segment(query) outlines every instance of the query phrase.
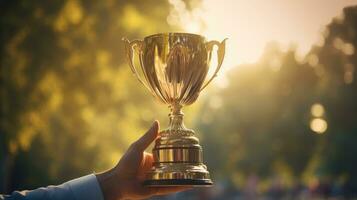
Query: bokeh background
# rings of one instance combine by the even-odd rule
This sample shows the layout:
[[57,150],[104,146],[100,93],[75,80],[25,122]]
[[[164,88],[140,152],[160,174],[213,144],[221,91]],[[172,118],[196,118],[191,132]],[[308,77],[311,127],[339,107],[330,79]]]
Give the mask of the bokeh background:
[[229,36],[226,59],[222,71],[212,85],[207,88],[194,105],[184,109],[186,126],[195,129],[204,149],[204,158],[215,183],[214,187],[194,190],[156,199],[350,199],[357,198],[357,82],[356,78],[357,56],[357,2],[350,0],[290,0],[249,1],[177,0],[104,0],[100,1],[68,0],[55,1],[0,0],[0,87],[1,107],[0,130],[0,189],[1,193],[61,183],[70,179],[96,171],[104,170],[114,165],[130,144],[142,135],[154,119],[160,119],[162,127],[167,125],[168,108],[158,103],[132,75],[126,62],[121,37],[135,39],[159,32],[182,31],[199,33],[217,41]]

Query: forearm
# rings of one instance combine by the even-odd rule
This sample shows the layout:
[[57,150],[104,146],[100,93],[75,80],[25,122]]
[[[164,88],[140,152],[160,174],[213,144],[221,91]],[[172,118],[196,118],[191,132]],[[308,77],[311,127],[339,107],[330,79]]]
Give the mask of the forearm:
[[103,200],[103,196],[95,175],[91,174],[93,175],[88,175],[80,178],[69,181],[61,185],[55,186],[51,186],[40,188],[34,190],[18,191],[13,192],[11,195],[0,196],[0,199],[14,199],[19,200],[23,199],[30,200],[56,200],[60,199],[73,200]]

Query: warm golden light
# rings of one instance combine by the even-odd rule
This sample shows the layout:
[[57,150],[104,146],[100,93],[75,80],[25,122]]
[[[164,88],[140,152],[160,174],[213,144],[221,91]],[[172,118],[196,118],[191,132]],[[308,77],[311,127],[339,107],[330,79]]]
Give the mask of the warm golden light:
[[320,134],[324,133],[327,129],[328,125],[326,121],[324,119],[318,118],[314,118],[316,119],[311,120],[310,125],[311,130],[318,134]]
[[325,111],[324,107],[320,104],[318,103],[316,103],[312,105],[311,108],[311,114],[315,117],[321,117],[323,116]]
[[313,54],[308,57],[308,61],[309,65],[313,67],[317,66],[319,62],[319,58],[314,54]]
[[[18,196],[21,189],[30,189],[82,176],[85,172],[109,170],[124,174],[132,173],[131,186],[147,186],[194,184],[200,186],[211,184],[210,172],[215,183],[212,188],[194,190],[162,198],[171,199],[177,196],[190,199],[295,199],[342,199],[346,197],[357,200],[357,145],[356,130],[357,108],[357,0],[227,0],[97,1],[66,0],[62,1],[47,1],[41,4],[31,1],[1,4],[1,46],[0,95],[1,99],[0,138],[1,149],[0,154],[0,197],[10,195]],[[130,167],[117,167],[123,155],[132,154],[133,148],[138,150],[130,158]],[[142,155],[145,149],[153,154],[148,161]],[[120,41],[123,36],[133,40]],[[138,194],[131,194],[139,198],[146,198]],[[153,122],[156,118],[161,126]]]
[[[173,8],[167,20],[172,25],[182,26],[185,31],[197,33],[207,36],[209,39],[214,38],[220,38],[229,37],[229,42],[227,45],[227,53],[223,69],[233,67],[240,63],[254,62],[260,57],[267,43],[271,41],[276,41],[282,44],[284,48],[288,47],[291,43],[297,43],[299,53],[304,54],[310,49],[311,45],[321,40],[322,27],[330,22],[332,18],[339,15],[343,7],[354,3],[348,0],[331,1],[321,0],[309,1],[311,0],[270,0],[266,1],[256,0],[227,0],[223,1],[209,0],[202,0],[199,7],[189,10],[185,2],[181,0],[168,0]],[[350,44],[345,44],[342,40],[337,40],[336,44],[344,54],[351,55],[354,53],[354,47]],[[315,9],[322,5],[324,9]],[[316,58],[313,58],[312,63],[316,63]],[[273,70],[279,70],[276,66]]]
[[210,107],[214,109],[216,109],[220,108],[223,104],[222,99],[218,96],[213,96],[210,98],[209,105]]

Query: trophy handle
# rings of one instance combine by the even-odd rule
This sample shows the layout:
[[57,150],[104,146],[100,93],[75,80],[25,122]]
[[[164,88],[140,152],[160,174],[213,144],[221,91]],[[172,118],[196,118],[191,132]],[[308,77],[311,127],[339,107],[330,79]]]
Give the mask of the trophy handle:
[[218,46],[217,55],[218,59],[218,63],[215,71],[211,78],[201,87],[200,91],[201,91],[216,77],[218,72],[220,69],[223,62],[224,57],[225,53],[225,41],[229,38],[227,38],[222,41],[223,42],[219,42],[215,40],[210,41],[205,43],[208,53],[209,51],[208,60],[210,60],[212,55],[213,46],[216,45]]
[[139,81],[141,83],[150,91],[151,91],[150,87],[148,86],[146,81],[145,81],[140,77],[138,72],[135,66],[134,65],[134,53],[137,53],[139,56],[142,52],[143,41],[141,40],[136,40],[130,41],[126,38],[122,38],[123,43],[124,41],[125,46],[125,50],[127,55],[127,59],[132,72],[136,77]]

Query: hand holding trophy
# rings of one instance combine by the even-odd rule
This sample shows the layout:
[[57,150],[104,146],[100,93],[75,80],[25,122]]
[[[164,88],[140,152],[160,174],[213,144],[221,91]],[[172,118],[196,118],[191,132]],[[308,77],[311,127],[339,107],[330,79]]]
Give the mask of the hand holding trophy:
[[[203,36],[187,33],[165,33],[163,34],[157,34],[146,37],[142,40],[135,40],[131,41],[124,39],[127,56],[131,69],[141,83],[159,100],[165,104],[168,104],[171,111],[169,115],[170,120],[169,127],[159,133],[159,137],[156,141],[153,150],[154,162],[154,166],[147,174],[147,180],[143,183],[148,186],[170,186],[185,185],[206,186],[213,185],[206,167],[203,163],[202,148],[199,144],[198,138],[194,136],[194,131],[186,128],[183,122],[183,116],[182,107],[194,103],[198,97],[200,92],[210,83],[217,74],[221,67],[225,52],[225,43],[226,39],[221,42],[215,41],[206,42],[206,40]],[[218,60],[218,64],[212,77],[206,78],[208,72],[214,45],[218,46],[217,54]],[[134,65],[134,54],[137,53],[140,63],[140,67],[136,68]]]

